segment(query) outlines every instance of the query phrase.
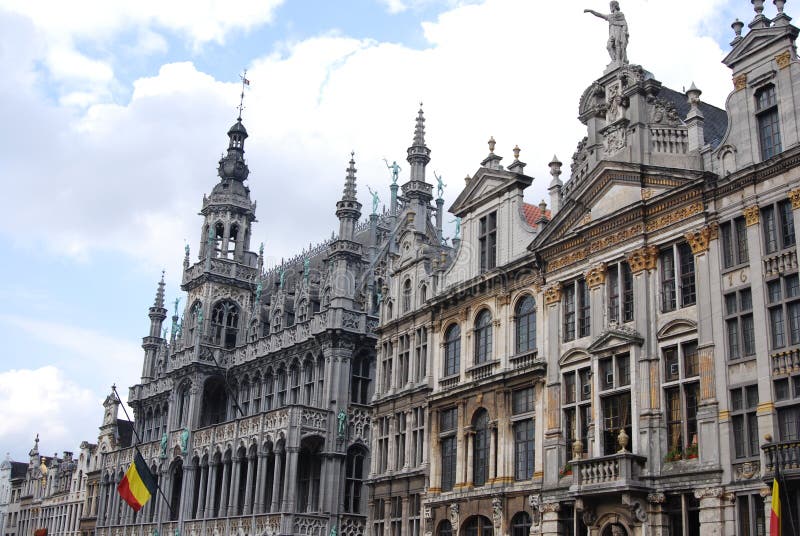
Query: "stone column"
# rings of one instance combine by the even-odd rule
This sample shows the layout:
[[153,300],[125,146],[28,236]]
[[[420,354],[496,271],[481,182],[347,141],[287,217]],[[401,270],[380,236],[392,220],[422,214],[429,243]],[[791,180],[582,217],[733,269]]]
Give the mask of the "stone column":
[[[437,410],[430,409],[427,416],[429,423],[430,437],[427,438],[426,444],[430,446],[429,471],[429,494],[441,493],[441,460],[439,434],[439,415]],[[429,449],[425,448],[424,452],[426,455]]]
[[498,447],[497,442],[498,428],[497,421],[493,421],[489,423],[489,455],[488,478],[488,483],[494,483],[497,475],[497,467],[496,469]]
[[232,465],[231,462],[222,461],[222,481],[220,497],[220,502],[218,510],[218,517],[224,517],[228,515],[229,493],[231,477],[230,473]]
[[471,426],[467,426],[463,432],[464,438],[464,443],[466,446],[466,468],[465,475],[462,481],[465,488],[470,488],[474,486],[473,461],[473,456],[474,432]]
[[248,457],[246,480],[246,486],[243,513],[245,515],[251,515],[253,512],[253,482],[255,477],[254,472],[258,473],[255,466],[256,460],[260,463],[260,458],[257,458],[255,454]]
[[213,461],[213,460],[209,462],[206,495],[204,516],[207,520],[214,516],[214,510],[216,498],[215,496],[216,480],[218,477],[219,462]]
[[241,475],[241,466],[242,460],[247,458],[237,456],[234,457],[232,468],[232,472],[230,480],[230,488],[228,496],[228,509],[227,507],[228,517],[238,515],[239,499],[239,486]]
[[299,451],[299,447],[286,447],[287,457],[285,475],[283,486],[282,508],[284,512],[294,512],[295,504],[296,483],[297,467]]
[[541,507],[542,517],[541,532],[542,536],[558,536],[564,533],[560,530],[559,516],[560,506],[559,502],[544,502]]
[[283,457],[286,455],[284,450],[275,451],[275,457],[273,475],[273,480],[272,501],[270,507],[270,512],[274,513],[279,511],[281,505],[280,501],[281,489],[281,478]]
[[734,508],[735,496],[732,492],[726,492],[719,487],[696,489],[694,493],[695,497],[700,500],[700,510],[699,514],[701,534],[736,534],[735,519],[735,510]]
[[208,463],[203,464],[201,461],[200,474],[200,481],[199,494],[196,512],[194,516],[195,519],[200,519],[204,517],[205,503],[206,502],[208,477],[209,468]]
[[404,464],[403,468],[406,469],[411,466],[412,442],[413,441],[412,424],[412,412],[410,409],[405,411],[406,427],[404,450]]
[[263,514],[265,507],[265,500],[264,495],[267,479],[266,471],[267,467],[267,453],[261,451],[258,456],[257,478],[255,502],[253,512],[256,514]]
[[195,466],[190,463],[188,463],[183,466],[184,475],[179,502],[180,513],[181,519],[192,519],[192,508],[194,496],[195,480],[198,476]]

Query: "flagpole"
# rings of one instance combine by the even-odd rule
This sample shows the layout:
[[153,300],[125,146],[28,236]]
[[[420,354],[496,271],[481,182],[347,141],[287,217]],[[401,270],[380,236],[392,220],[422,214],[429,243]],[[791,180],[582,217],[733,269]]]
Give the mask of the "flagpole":
[[[156,480],[156,488],[159,494],[166,503],[172,517],[174,516],[174,512],[170,503],[160,486],[158,477]],[[120,404],[127,419],[132,423],[134,422],[128,414],[124,404],[122,402],[115,385],[112,385],[112,391]],[[138,447],[138,444],[142,442],[140,437],[136,431],[135,425],[131,427],[137,443],[134,446],[135,451],[144,459],[144,457]],[[160,515],[158,521],[160,527]]]

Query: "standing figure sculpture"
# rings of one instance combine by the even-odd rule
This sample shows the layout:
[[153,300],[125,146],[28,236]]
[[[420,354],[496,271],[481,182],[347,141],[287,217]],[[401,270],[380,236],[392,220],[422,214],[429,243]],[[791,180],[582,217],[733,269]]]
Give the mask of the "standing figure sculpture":
[[460,217],[456,217],[453,221],[452,219],[450,223],[455,222],[455,234],[454,239],[458,239],[460,238],[461,230],[461,226],[462,220]]
[[367,188],[369,192],[372,197],[372,214],[377,214],[377,212],[380,200],[379,195],[375,190],[374,192],[368,184]]
[[401,168],[395,160],[390,166],[387,159],[383,158],[384,162],[385,162],[388,169],[392,170],[392,183],[397,184],[398,179]]
[[447,185],[443,183],[443,178],[434,171],[434,177],[436,178],[437,182],[437,195],[439,198],[443,198],[444,187]]
[[619,2],[615,0],[610,2],[610,13],[606,15],[590,9],[585,9],[584,11],[609,22],[609,38],[607,44],[607,49],[613,63],[628,64],[627,51],[627,47],[629,38],[628,27],[624,14],[620,11]]

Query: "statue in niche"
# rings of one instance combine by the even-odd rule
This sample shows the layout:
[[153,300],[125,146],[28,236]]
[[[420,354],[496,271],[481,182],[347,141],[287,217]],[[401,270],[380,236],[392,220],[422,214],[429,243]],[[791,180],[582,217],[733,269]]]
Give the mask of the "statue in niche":
[[166,460],[167,454],[168,436],[167,432],[164,432],[161,438],[160,444],[161,452],[161,458]]
[[401,167],[400,167],[395,160],[390,166],[387,159],[385,158],[383,159],[386,164],[387,168],[392,171],[392,183],[396,185],[399,177],[399,172],[401,171]]
[[181,450],[183,455],[187,455],[188,450],[189,429],[187,425],[181,432]]
[[613,63],[628,64],[627,51],[627,47],[629,39],[628,26],[624,15],[620,10],[619,2],[615,0],[610,2],[610,13],[606,15],[590,9],[585,9],[584,11],[609,22],[609,38],[607,44],[607,50]]
[[340,438],[344,438],[346,431],[346,427],[347,415],[344,410],[340,410],[337,416],[338,425],[338,429],[337,431]]

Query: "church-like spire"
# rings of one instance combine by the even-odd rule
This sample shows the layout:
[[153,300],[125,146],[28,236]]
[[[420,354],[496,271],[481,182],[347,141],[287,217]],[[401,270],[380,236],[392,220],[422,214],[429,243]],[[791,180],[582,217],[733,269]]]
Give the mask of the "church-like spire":
[[355,227],[361,216],[361,209],[362,205],[357,201],[356,171],[354,157],[354,152],[351,152],[351,157],[345,180],[342,198],[336,205],[336,215],[340,221],[340,229],[339,238],[343,240],[353,240]]
[[426,146],[425,139],[425,119],[422,107],[422,102],[420,106],[416,120],[412,146],[407,149],[408,154],[407,159],[410,165],[410,181],[425,181],[425,167],[430,161],[430,149]]
[[161,279],[159,281],[153,308],[164,308],[165,290],[165,281],[164,277],[165,273],[162,269]]

